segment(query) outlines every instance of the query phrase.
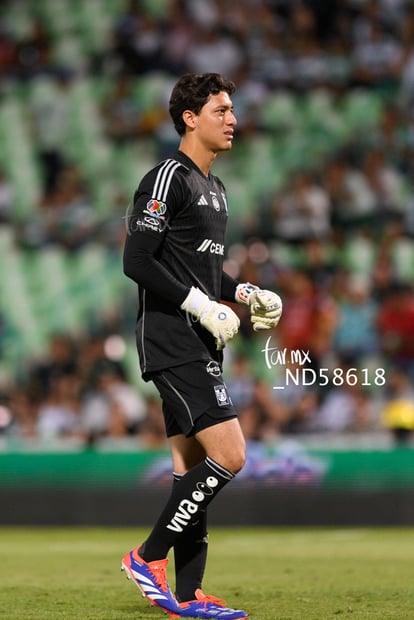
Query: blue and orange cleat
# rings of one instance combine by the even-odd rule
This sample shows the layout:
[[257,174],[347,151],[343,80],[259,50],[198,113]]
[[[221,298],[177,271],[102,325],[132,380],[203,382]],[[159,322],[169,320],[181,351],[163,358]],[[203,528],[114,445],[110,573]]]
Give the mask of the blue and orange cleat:
[[206,595],[199,589],[195,592],[196,600],[179,603],[179,612],[173,612],[169,614],[171,618],[184,618],[207,619],[230,620],[248,620],[248,614],[242,610],[236,610],[226,607],[225,601],[211,595]]
[[147,598],[152,604],[160,607],[164,611],[175,617],[180,617],[172,614],[180,614],[180,608],[178,603],[171,591],[167,581],[166,570],[167,572],[168,559],[163,559],[158,561],[146,562],[138,555],[139,548],[137,547],[125,555],[122,560],[121,570],[125,570],[128,578],[133,580],[140,590],[143,596]]

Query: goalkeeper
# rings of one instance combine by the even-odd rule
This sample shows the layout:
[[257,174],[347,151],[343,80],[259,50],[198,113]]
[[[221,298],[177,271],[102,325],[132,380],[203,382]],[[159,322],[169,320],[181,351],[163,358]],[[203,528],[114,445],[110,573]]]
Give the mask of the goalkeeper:
[[[245,443],[236,413],[222,378],[223,349],[239,330],[239,318],[225,302],[237,302],[249,306],[254,331],[276,327],[282,311],[282,303],[278,295],[247,283],[239,283],[223,271],[226,223],[228,216],[226,193],[223,184],[210,170],[217,154],[231,149],[236,123],[231,97],[235,85],[218,74],[203,74],[188,74],[179,79],[171,94],[169,111],[180,140],[178,151],[157,165],[144,176],[135,192],[133,207],[127,218],[128,225],[124,253],[124,273],[137,283],[139,301],[136,334],[141,371],[145,381],[153,381],[161,396],[166,430],[172,457],[173,474],[171,495],[145,542],[124,556],[122,566],[148,599],[173,617],[243,619],[248,617],[245,611],[228,608],[222,600],[203,593],[202,582],[207,556],[207,506],[245,464]],[[174,549],[176,594],[169,589],[167,578],[167,554]]]

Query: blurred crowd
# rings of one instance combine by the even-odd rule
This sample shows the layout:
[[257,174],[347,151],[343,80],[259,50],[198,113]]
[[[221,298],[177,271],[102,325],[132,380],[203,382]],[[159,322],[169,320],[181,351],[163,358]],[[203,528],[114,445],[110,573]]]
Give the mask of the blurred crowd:
[[[42,172],[42,195],[30,221],[17,222],[13,216],[15,189],[4,165],[0,172],[0,225],[14,227],[16,241],[22,248],[39,249],[54,243],[71,252],[97,241],[121,252],[124,230],[119,214],[129,200],[120,189],[113,203],[118,218],[99,219],[90,177],[80,161],[67,157],[68,93],[85,75],[104,83],[96,104],[106,141],[117,148],[151,139],[156,157],[167,155],[175,141],[166,112],[169,86],[185,71],[217,71],[236,81],[235,111],[239,121],[233,155],[239,161],[249,146],[262,137],[296,139],[295,127],[274,128],[264,112],[273,96],[281,93],[300,98],[315,92],[339,112],[348,93],[373,92],[381,104],[375,127],[349,135],[323,158],[291,166],[283,183],[265,191],[257,189],[227,252],[226,269],[236,277],[279,292],[284,300],[284,316],[270,340],[252,334],[247,316],[237,307],[242,320],[241,334],[227,350],[226,380],[248,439],[270,441],[284,434],[374,432],[388,426],[398,441],[410,441],[414,423],[414,153],[414,3],[406,0],[242,0],[235,3],[218,0],[167,0],[157,3],[134,0],[118,4],[105,42],[65,61],[55,55],[56,39],[37,2],[19,0],[30,24],[23,33],[16,32],[7,17],[10,2],[0,2],[0,95],[6,83],[34,84],[40,75],[54,82],[50,99],[31,97],[28,108],[37,163]],[[141,394],[129,381],[121,360],[110,359],[105,352],[105,333],[88,338],[58,333],[51,337],[50,348],[41,360],[28,360],[25,373],[4,390],[0,407],[0,427],[7,434],[29,438],[70,438],[88,444],[105,437],[134,437],[145,446],[163,445],[164,437],[158,397]],[[165,86],[156,106],[144,107],[136,89],[145,97],[145,84],[162,74]],[[117,333],[131,327],[134,308],[121,309]],[[305,368],[312,381],[286,381]],[[289,351],[305,352],[302,366],[296,356],[277,357]],[[273,348],[270,365],[265,346]],[[238,220],[236,199],[231,216]]]
[[70,441],[77,445],[93,445],[104,438],[119,439],[132,436],[139,439],[138,444],[148,448],[164,446],[165,436],[159,400],[153,396],[145,397],[128,382],[125,368],[121,362],[109,356],[105,348],[106,338],[97,335],[76,340],[65,334],[55,334],[50,340],[50,348],[45,357],[33,363],[25,376],[24,384],[16,386],[9,394],[3,405],[3,428],[12,438],[28,441],[39,439],[47,443],[61,439]]

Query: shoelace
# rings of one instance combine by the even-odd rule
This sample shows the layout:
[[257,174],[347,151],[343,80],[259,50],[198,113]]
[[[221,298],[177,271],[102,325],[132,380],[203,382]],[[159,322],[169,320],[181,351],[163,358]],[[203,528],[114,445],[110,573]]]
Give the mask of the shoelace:
[[211,603],[221,607],[226,607],[226,603],[224,600],[214,596],[215,595],[204,594],[201,590],[197,590],[196,596],[198,593],[197,600],[204,603],[204,606],[206,609],[207,603]]
[[162,590],[166,592],[168,590],[166,570],[166,566],[167,560],[161,560],[159,561],[149,563],[150,568],[154,575],[157,583]]

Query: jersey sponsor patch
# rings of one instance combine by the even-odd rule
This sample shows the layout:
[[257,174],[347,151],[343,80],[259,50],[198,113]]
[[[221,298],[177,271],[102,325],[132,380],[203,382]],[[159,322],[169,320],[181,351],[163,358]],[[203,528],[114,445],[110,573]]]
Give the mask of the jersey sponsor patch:
[[217,254],[223,256],[224,254],[224,245],[219,243],[214,242],[212,239],[204,239],[201,244],[197,247],[196,252],[205,252],[209,251],[212,254]]
[[166,223],[157,218],[145,216],[143,219],[139,219],[135,220],[131,223],[129,228],[131,232],[150,230],[158,233],[162,233],[165,228]]
[[226,406],[230,405],[230,399],[227,393],[226,387],[223,385],[215,385],[214,388],[215,393],[218,405],[221,406]]
[[219,365],[217,361],[212,360],[206,365],[206,369],[207,373],[215,377],[219,377],[221,374],[221,370]]

